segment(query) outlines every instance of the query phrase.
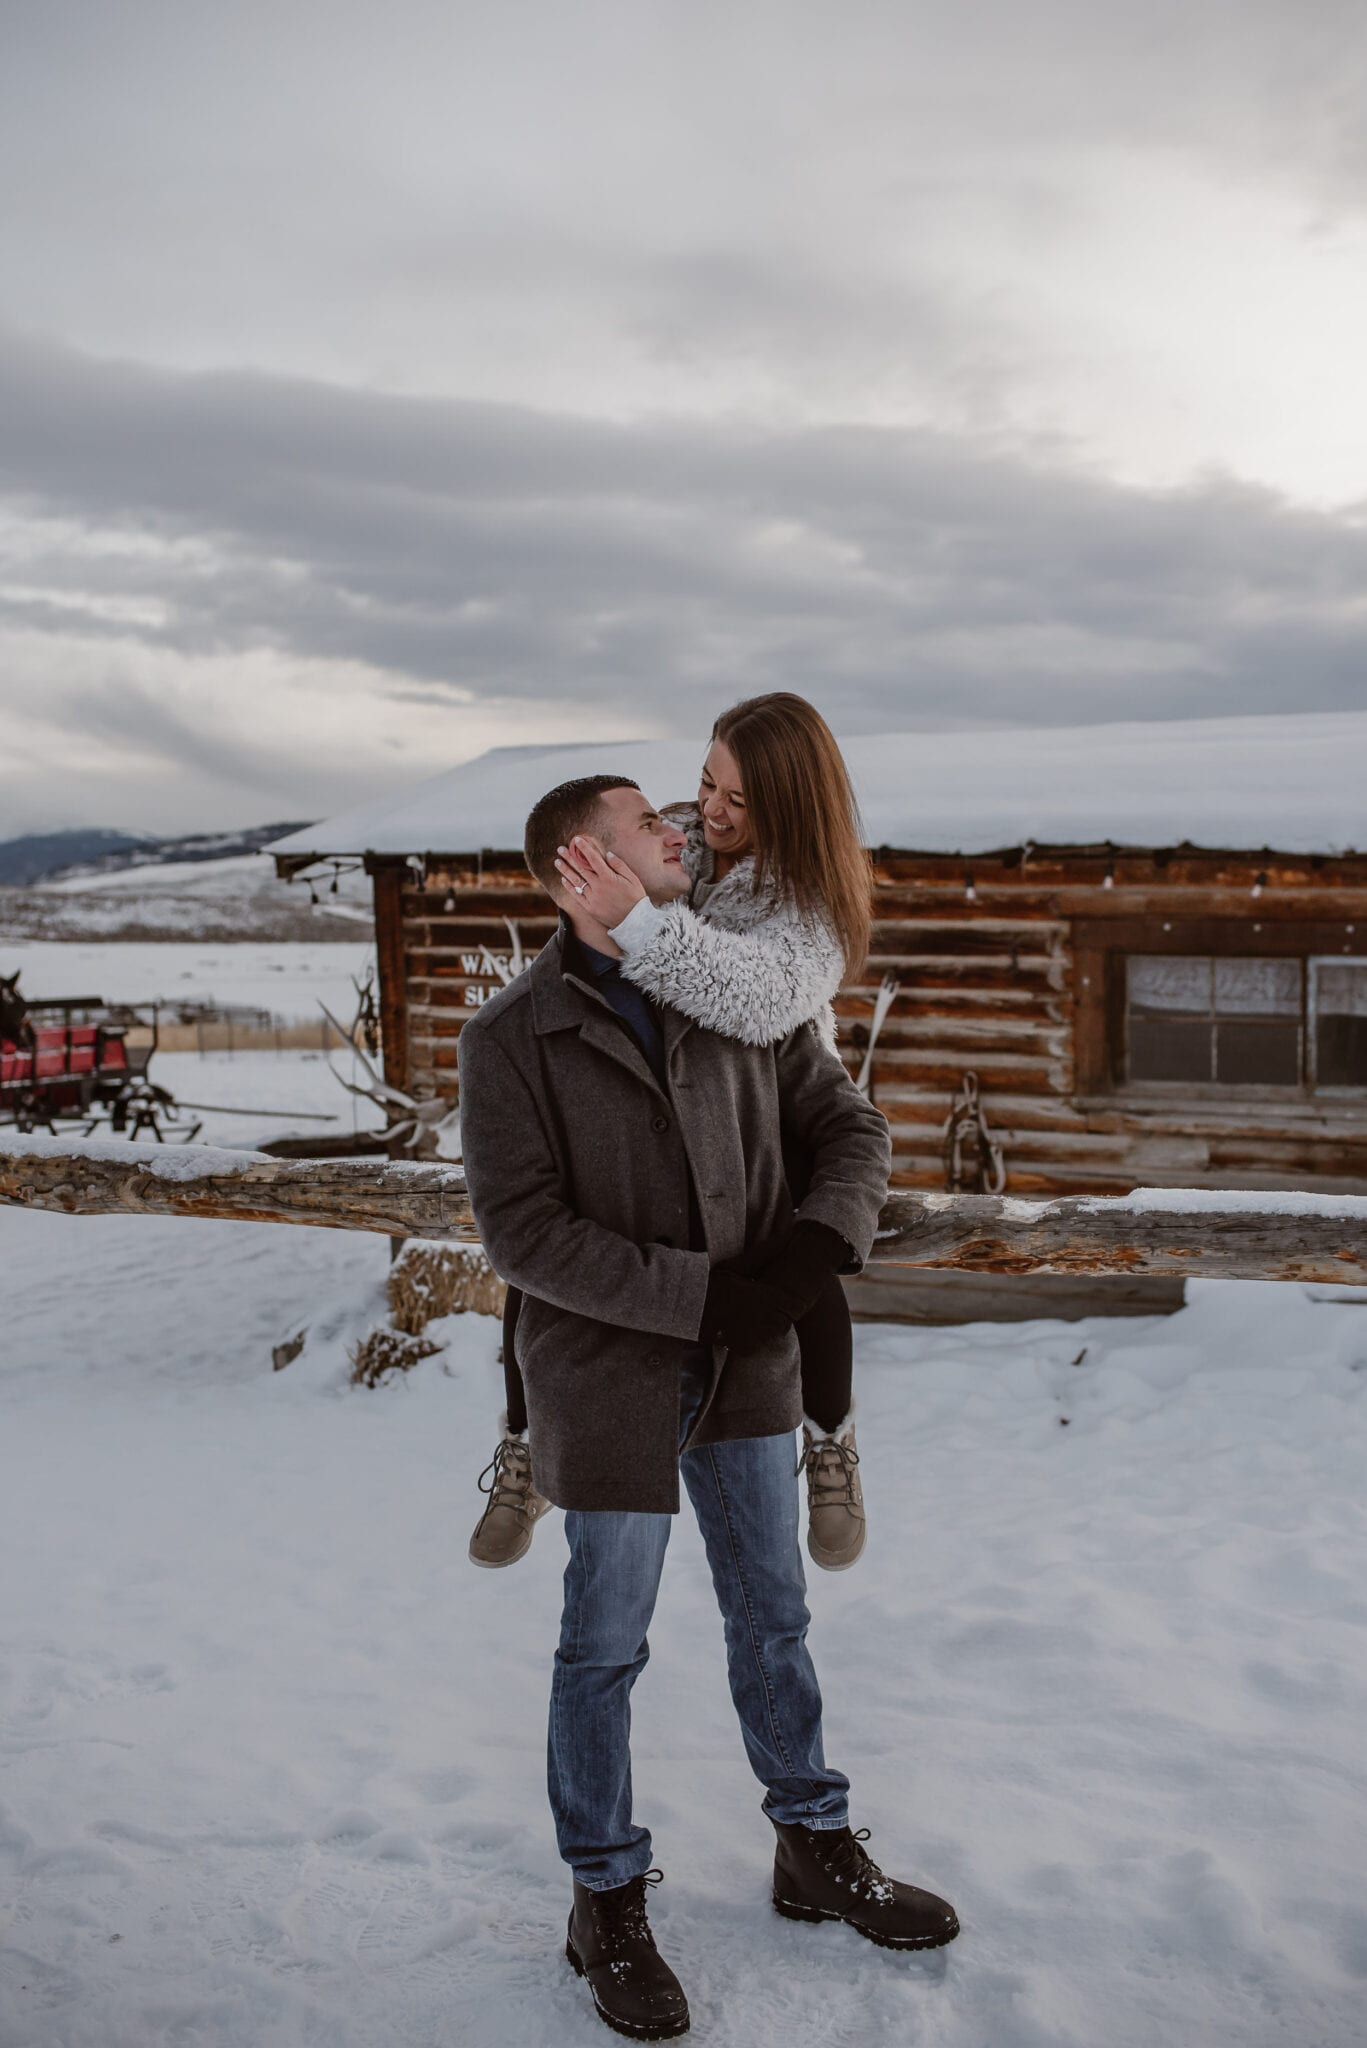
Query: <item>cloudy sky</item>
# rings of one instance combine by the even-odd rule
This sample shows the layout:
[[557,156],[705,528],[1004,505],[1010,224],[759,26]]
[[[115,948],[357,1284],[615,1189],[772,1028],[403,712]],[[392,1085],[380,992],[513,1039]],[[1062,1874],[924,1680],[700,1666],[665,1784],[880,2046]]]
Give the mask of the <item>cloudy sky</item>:
[[167,831],[323,814],[506,742],[698,733],[735,697],[782,686],[812,695],[841,732],[1339,709],[1367,703],[1367,19],[1361,0],[389,0],[385,8],[343,0],[0,0],[0,835],[83,823]]

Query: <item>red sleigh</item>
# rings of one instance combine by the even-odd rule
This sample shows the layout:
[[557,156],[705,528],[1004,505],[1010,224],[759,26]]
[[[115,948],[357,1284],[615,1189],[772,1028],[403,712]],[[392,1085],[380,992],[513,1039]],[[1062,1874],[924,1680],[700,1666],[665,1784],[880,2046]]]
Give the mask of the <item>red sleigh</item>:
[[[156,1015],[108,1005],[96,996],[30,1002],[18,993],[18,974],[0,980],[0,1124],[12,1124],[25,1133],[77,1121],[87,1134],[103,1122],[112,1133],[137,1137],[145,1133],[161,1141],[167,1136],[165,1125],[177,1116],[171,1093],[149,1081],[148,1067],[157,1043]],[[191,1138],[198,1127],[176,1129],[176,1138]],[[129,1031],[136,1031],[140,1042],[129,1044]]]

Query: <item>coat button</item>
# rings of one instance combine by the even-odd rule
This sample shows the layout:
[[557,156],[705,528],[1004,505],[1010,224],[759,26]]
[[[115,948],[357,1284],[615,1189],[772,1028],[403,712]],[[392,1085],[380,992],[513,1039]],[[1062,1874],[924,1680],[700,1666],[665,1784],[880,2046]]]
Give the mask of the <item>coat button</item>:
[[656,1367],[662,1364],[662,1355],[657,1351],[651,1351],[646,1356],[646,1361],[647,1366]]
[[666,1132],[670,1127],[670,1121],[668,1117],[663,1115],[658,1115],[652,1121],[653,1130],[660,1133]]

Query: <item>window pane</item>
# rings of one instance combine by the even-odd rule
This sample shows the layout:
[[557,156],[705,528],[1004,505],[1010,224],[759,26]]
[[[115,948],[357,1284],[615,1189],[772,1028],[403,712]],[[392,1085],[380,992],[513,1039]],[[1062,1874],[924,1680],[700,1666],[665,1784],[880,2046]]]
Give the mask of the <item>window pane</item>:
[[1316,1031],[1316,1084],[1327,1087],[1367,1087],[1367,961],[1324,961],[1315,963]]
[[1210,1013],[1212,992],[1210,959],[1198,956],[1131,956],[1128,961],[1128,995],[1130,1008],[1143,1011]]
[[1300,1080],[1300,1022],[1231,1022],[1222,1020],[1216,1024],[1216,1079],[1226,1085],[1272,1085],[1297,1086]]
[[1128,1034],[1129,1077],[1132,1081],[1153,1080],[1208,1082],[1213,1079],[1212,1032],[1208,1019],[1165,1019],[1135,1015],[1130,1018]]
[[1301,962],[1293,958],[1222,958],[1214,962],[1215,1010],[1222,1015],[1299,1017],[1301,1010]]
[[1319,1017],[1316,1038],[1316,1080],[1320,1087],[1367,1087],[1367,1016]]
[[1367,1017],[1367,961],[1327,961],[1315,963],[1318,1013],[1322,1015]]

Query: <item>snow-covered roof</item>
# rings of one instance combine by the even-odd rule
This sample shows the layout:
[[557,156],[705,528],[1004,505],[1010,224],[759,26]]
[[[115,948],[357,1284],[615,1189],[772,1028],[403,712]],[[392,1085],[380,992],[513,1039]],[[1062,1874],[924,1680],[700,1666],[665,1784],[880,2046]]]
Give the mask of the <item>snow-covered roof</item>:
[[[1041,844],[1191,845],[1326,853],[1367,847],[1367,710],[1354,712],[1101,725],[865,735],[841,741],[861,803],[868,844],[922,851],[971,852],[1032,841]],[[694,795],[705,744],[699,739],[499,747],[401,793],[369,803],[272,844],[275,854],[454,854],[520,847],[526,815],[539,796],[563,780],[597,771],[626,773],[659,805]]]

